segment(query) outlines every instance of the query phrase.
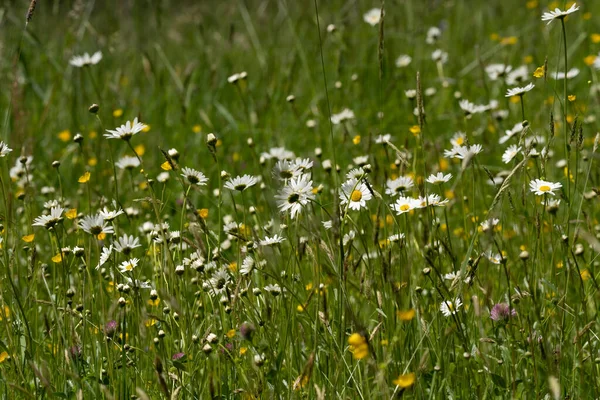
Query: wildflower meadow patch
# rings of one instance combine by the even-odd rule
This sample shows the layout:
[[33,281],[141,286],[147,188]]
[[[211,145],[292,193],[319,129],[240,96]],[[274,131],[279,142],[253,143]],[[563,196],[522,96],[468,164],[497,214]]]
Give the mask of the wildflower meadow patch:
[[5,398],[119,399],[290,398],[317,399],[361,399],[600,398],[599,284],[600,250],[600,184],[598,116],[600,97],[600,2],[493,1],[421,1],[281,0],[150,2],[32,1],[8,1],[0,6],[0,189],[0,397]]

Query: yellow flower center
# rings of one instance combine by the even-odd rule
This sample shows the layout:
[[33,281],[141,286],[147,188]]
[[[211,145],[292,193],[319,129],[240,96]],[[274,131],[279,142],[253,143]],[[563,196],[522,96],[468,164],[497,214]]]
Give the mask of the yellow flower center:
[[456,139],[456,143],[459,145],[462,145],[464,143],[464,139],[461,137],[460,137]]
[[362,198],[362,192],[358,190],[354,190],[351,194],[351,200],[354,202],[359,202]]
[[401,211],[407,211],[411,208],[410,207],[408,204],[404,204],[399,207]]
[[448,301],[446,302],[448,310],[451,312],[455,311],[454,310],[454,306],[452,302]]
[[125,270],[129,271],[133,270],[133,265],[130,263],[125,266]]
[[546,185],[543,185],[539,187],[539,190],[543,192],[547,192],[551,190],[550,186]]

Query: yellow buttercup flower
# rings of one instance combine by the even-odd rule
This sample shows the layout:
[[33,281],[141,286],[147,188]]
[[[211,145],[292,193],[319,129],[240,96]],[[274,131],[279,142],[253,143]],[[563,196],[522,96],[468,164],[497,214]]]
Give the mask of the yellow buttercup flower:
[[123,114],[123,110],[119,108],[119,109],[114,110],[113,113],[113,117],[118,118],[122,116]]
[[87,183],[90,179],[91,173],[88,171],[86,171],[78,180],[79,183]]
[[77,217],[77,209],[75,208],[71,208],[73,209],[69,209],[65,214],[66,218],[71,219],[73,219]]
[[23,235],[22,239],[24,242],[29,243],[33,241],[35,237],[35,234],[32,234],[24,236]]
[[396,379],[392,382],[401,389],[405,389],[411,387],[414,383],[416,379],[416,375],[413,373],[409,373],[407,374],[401,375]]
[[166,171],[172,170],[172,168],[171,164],[167,161],[165,161],[165,162],[161,164],[161,169],[165,170]]
[[59,140],[60,140],[63,142],[68,142],[71,138],[71,132],[68,130],[64,130],[58,133],[58,135]]

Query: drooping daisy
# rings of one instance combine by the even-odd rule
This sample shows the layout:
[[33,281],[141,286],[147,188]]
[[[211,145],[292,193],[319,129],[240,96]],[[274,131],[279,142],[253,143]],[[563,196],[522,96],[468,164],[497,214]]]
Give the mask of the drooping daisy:
[[280,286],[277,284],[270,284],[266,286],[263,289],[275,297],[281,294],[282,290]]
[[518,133],[521,133],[523,130],[523,124],[520,122],[514,125],[512,129],[508,130],[505,130],[505,135],[503,136],[499,139],[499,143],[502,144],[509,140],[512,137]]
[[571,79],[579,75],[580,71],[578,68],[572,68],[566,73],[562,71],[558,71],[550,75],[554,80]]
[[115,166],[119,168],[119,169],[130,170],[134,168],[136,168],[140,166],[140,162],[138,158],[136,157],[128,156],[124,156],[115,163]]
[[349,171],[346,175],[346,179],[362,179],[365,175],[366,174],[363,168],[361,167],[357,168],[355,168]]
[[446,300],[442,302],[440,306],[440,310],[445,317],[448,317],[454,314],[456,314],[462,305],[462,302],[460,298],[456,298],[454,301]]
[[421,208],[421,202],[417,199],[401,196],[396,201],[392,206],[392,209],[395,210],[398,215],[408,212],[416,208]]
[[296,178],[292,178],[279,194],[275,196],[278,200],[278,206],[281,212],[285,212],[289,210],[291,218],[294,219],[297,214],[301,212],[302,208],[311,201],[315,197],[312,191],[312,181],[308,175],[304,174]]
[[201,172],[191,168],[183,167],[181,175],[187,180],[190,185],[203,186],[208,182],[208,178]]
[[512,145],[507,148],[502,156],[502,161],[506,164],[507,164],[521,151],[521,147],[519,147],[516,145]]
[[0,141],[0,158],[2,158],[4,157],[11,152],[12,152],[12,148],[11,150],[3,141]]
[[103,218],[101,214],[97,214],[95,215],[85,216],[79,224],[80,228],[86,232],[95,236],[103,234],[114,233],[113,227],[108,225],[107,221]]
[[139,262],[139,258],[135,258],[128,260],[124,261],[119,265],[119,269],[121,273],[125,273],[132,272],[137,266]]
[[501,254],[493,253],[490,251],[487,252],[483,254],[488,260],[494,264],[500,265],[503,261],[503,258]]
[[426,181],[431,184],[433,184],[437,185],[442,183],[446,183],[452,178],[452,174],[447,174],[445,175],[441,172],[436,173],[438,174],[433,174],[428,177]]
[[374,26],[380,23],[382,10],[378,8],[373,8],[366,12],[363,16],[363,20],[367,23],[372,26]]
[[548,21],[548,25],[553,21],[556,19],[564,19],[566,16],[579,10],[579,7],[575,5],[577,3],[573,3],[573,4],[568,10],[564,11],[560,10],[561,9],[557,8],[556,7],[554,11],[546,12],[541,17],[542,21]]
[[102,58],[102,54],[101,51],[96,51],[91,57],[87,52],[82,55],[77,55],[72,57],[69,61],[70,65],[80,68],[85,66],[94,65],[100,62]]
[[559,189],[563,186],[560,182],[556,183],[538,179],[530,181],[530,191],[538,195],[543,195],[548,194],[555,195],[554,191]]
[[34,219],[32,226],[41,226],[49,230],[53,228],[60,222],[63,220],[62,215],[64,208],[60,207],[51,207],[50,214],[46,215],[42,215]]
[[229,181],[225,183],[224,187],[228,189],[233,191],[237,191],[241,192],[254,185],[259,181],[256,177],[248,175],[243,176],[238,176],[229,180]]
[[442,49],[437,49],[431,54],[431,58],[434,62],[444,64],[447,62],[448,58],[448,53],[441,50]]
[[506,94],[505,97],[522,96],[527,92],[533,89],[536,86],[532,83],[530,83],[524,87],[517,87],[508,89]]
[[270,246],[279,244],[286,240],[285,238],[281,237],[277,234],[276,234],[272,237],[265,236],[265,238],[260,240],[260,242],[259,242],[261,246]]
[[111,139],[121,139],[125,141],[130,141],[131,137],[146,128],[146,125],[138,121],[137,117],[132,121],[127,121],[126,124],[122,125],[114,130],[107,130],[108,134],[104,134],[104,137]]
[[426,205],[433,206],[443,206],[449,202],[449,199],[446,199],[442,200],[439,194],[430,194],[426,197],[420,196],[418,200],[421,208],[428,206]]
[[441,37],[441,31],[437,26],[433,26],[429,28],[427,32],[426,43],[431,45],[436,43],[435,42]]
[[106,207],[103,208],[103,209],[99,211],[99,214],[104,220],[109,222],[112,221],[125,212],[122,209],[110,210]]
[[365,183],[361,182],[354,178],[348,180],[342,184],[341,190],[339,196],[342,205],[348,204],[348,207],[353,210],[359,210],[362,208],[366,208],[366,202],[372,199],[372,195]]
[[278,160],[273,169],[273,175],[276,179],[283,180],[287,180],[301,175],[302,171],[297,165],[294,161],[288,160]]
[[102,252],[100,256],[99,263],[96,267],[97,270],[108,261],[112,253],[113,249],[113,245],[108,246],[110,247],[104,247],[102,248]]
[[485,67],[485,71],[487,74],[490,80],[495,81],[502,77],[506,76],[512,69],[512,67],[507,65],[501,64],[490,64]]
[[387,179],[385,193],[392,196],[400,195],[404,192],[409,190],[413,187],[414,183],[412,178],[407,176],[401,176],[396,179],[392,180]]
[[133,249],[141,246],[138,238],[131,235],[127,235],[125,234],[119,238],[117,242],[114,243],[114,248],[117,252],[122,253],[126,255],[129,255]]
[[375,138],[375,143],[380,144],[386,144],[390,141],[391,137],[391,135],[389,134],[383,134],[385,135],[380,135]]
[[304,158],[296,158],[296,159],[293,163],[298,170],[302,172],[305,172],[309,170],[313,167],[313,162],[308,158],[302,159]]

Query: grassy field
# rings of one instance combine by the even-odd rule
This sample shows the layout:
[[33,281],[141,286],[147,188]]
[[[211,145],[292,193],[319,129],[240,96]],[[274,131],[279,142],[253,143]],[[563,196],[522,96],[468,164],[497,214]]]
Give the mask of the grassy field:
[[0,224],[0,391],[2,398],[77,399],[183,399],[224,398],[391,399],[397,397],[425,399],[588,399],[600,397],[599,287],[600,241],[598,106],[600,102],[600,34],[598,2],[388,0],[384,2],[348,0],[114,1],[18,1],[0,3]]

